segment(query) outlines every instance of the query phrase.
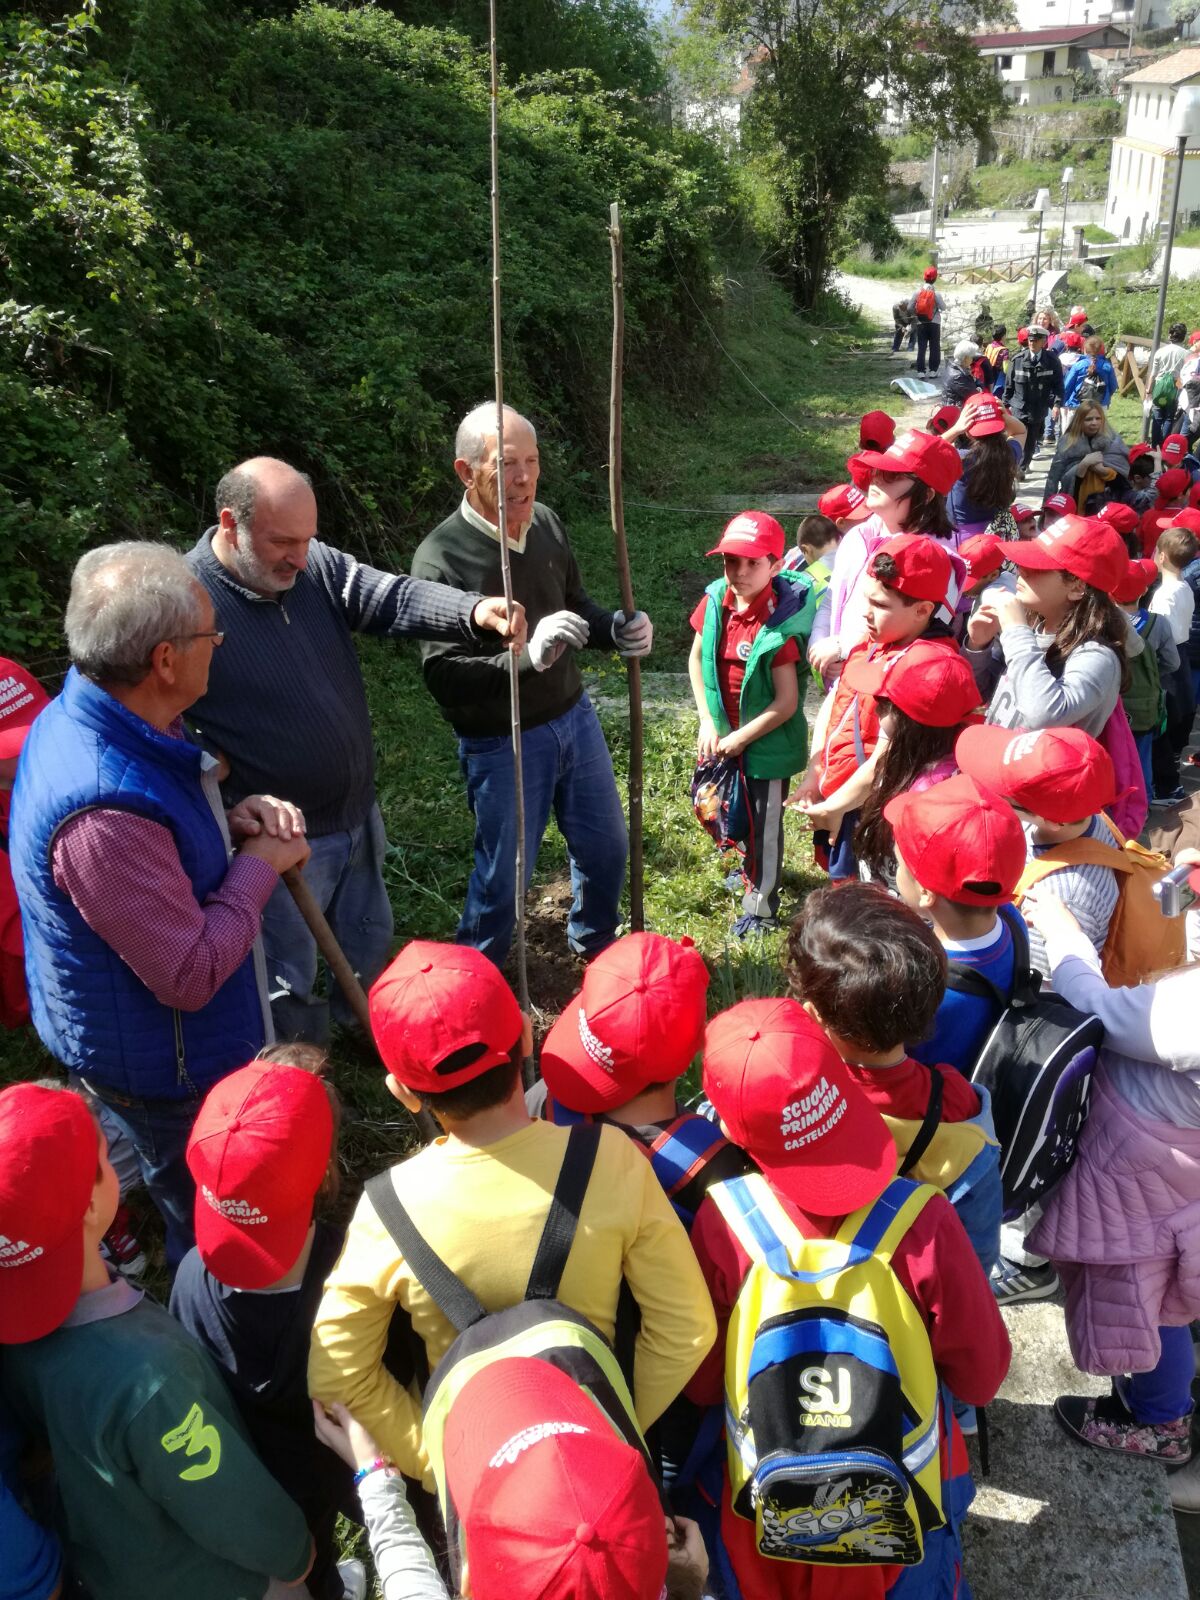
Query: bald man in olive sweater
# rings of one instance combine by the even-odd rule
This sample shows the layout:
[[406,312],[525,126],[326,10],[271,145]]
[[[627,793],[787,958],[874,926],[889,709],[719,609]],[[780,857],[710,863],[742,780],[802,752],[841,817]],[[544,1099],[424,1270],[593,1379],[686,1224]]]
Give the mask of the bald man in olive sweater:
[[[531,873],[552,811],[568,847],[574,897],[566,931],[572,950],[591,958],[616,937],[627,852],[627,828],[607,746],[575,660],[575,651],[587,647],[634,656],[649,654],[653,634],[649,617],[604,609],[587,595],[564,528],[554,512],[534,499],[540,467],[535,431],[525,417],[505,408],[505,496],[514,598],[524,606],[530,630],[529,646],[520,659],[519,678],[526,819],[526,866]],[[456,938],[503,964],[515,926],[515,804],[507,658],[488,640],[457,640],[422,645],[425,682],[459,737],[459,753],[475,823],[474,866]],[[496,406],[490,403],[472,410],[457,430],[455,470],[466,491],[458,509],[427,536],[412,559],[412,576],[468,590],[500,582]]]

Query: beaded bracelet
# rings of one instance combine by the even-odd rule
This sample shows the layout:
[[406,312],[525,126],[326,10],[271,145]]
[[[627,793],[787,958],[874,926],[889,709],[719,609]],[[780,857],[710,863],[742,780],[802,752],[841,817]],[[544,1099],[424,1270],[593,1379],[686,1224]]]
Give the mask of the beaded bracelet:
[[377,1472],[394,1469],[394,1464],[388,1457],[378,1456],[371,1463],[356,1470],[353,1476],[353,1484],[356,1489],[368,1476]]

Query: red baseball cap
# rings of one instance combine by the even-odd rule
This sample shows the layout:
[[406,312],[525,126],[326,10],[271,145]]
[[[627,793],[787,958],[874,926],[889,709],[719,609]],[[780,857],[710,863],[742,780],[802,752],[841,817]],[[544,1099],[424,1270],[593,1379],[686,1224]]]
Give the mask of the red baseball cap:
[[860,453],[857,460],[871,470],[910,475],[918,479],[939,494],[947,494],[962,474],[962,461],[957,450],[940,436],[913,429],[898,436],[887,450],[881,453],[870,451]]
[[725,527],[718,545],[705,552],[709,555],[726,553],[745,558],[770,557],[778,559],[783,556],[786,545],[786,538],[783,527],[775,518],[764,512],[756,510],[746,510],[735,515]]
[[1189,346],[1194,345],[1198,342],[1200,342],[1200,329],[1193,330],[1188,339]]
[[923,277],[925,282],[930,283],[936,281],[938,274],[938,270],[936,266],[931,265],[924,270]]
[[1065,347],[1074,351],[1082,351],[1085,342],[1083,336],[1078,332],[1073,330],[1069,330],[1062,335],[1062,340]]
[[850,482],[832,487],[819,497],[817,507],[819,513],[836,522],[849,520],[855,522],[865,519],[870,513],[866,505],[864,492],[854,483]]
[[849,687],[892,702],[902,711],[924,726],[953,727],[979,710],[982,701],[972,670],[960,653],[947,641],[928,641],[919,639],[902,652],[881,654],[871,661],[857,655],[847,666]]
[[1009,561],[1022,568],[1043,571],[1066,571],[1093,587],[1109,594],[1127,574],[1129,558],[1126,546],[1115,528],[1101,518],[1066,515],[1049,524],[1035,539],[1011,542],[1006,547],[1006,555]]
[[1164,465],[1174,467],[1180,464],[1189,451],[1189,442],[1185,435],[1178,433],[1172,433],[1164,438],[1160,447],[1160,456]]
[[955,758],[962,771],[1022,809],[1056,824],[1076,823],[1106,809],[1118,797],[1112,759],[1096,740],[1079,728],[1059,727],[1034,731],[1008,730],[989,725],[966,728],[956,741]]
[[537,1357],[506,1357],[483,1366],[462,1387],[447,1415],[443,1445],[446,1488],[460,1520],[466,1557],[462,1588],[479,1600],[658,1600],[666,1574],[668,1557],[663,1506],[641,1453],[621,1437],[590,1393],[559,1368]]
[[1068,321],[1068,328],[1077,328],[1087,323],[1088,319],[1086,311],[1080,307],[1072,308]]
[[926,426],[928,432],[941,436],[958,421],[961,413],[959,407],[947,404],[939,407],[928,420]]
[[63,1324],[81,1294],[84,1266],[83,1222],[96,1184],[101,1135],[88,1105],[75,1093],[25,1083],[0,1090],[0,1344],[22,1344],[45,1336]]
[[861,449],[872,447],[879,450],[886,450],[894,441],[896,429],[894,419],[887,413],[877,410],[866,413],[860,420],[859,439]]
[[1139,442],[1130,447],[1128,451],[1128,458],[1131,465],[1136,461],[1144,457],[1152,455],[1152,447],[1148,444]]
[[1122,535],[1136,531],[1140,520],[1134,508],[1124,503],[1115,501],[1107,504],[1099,513],[1100,518],[1110,524]]
[[1178,467],[1172,467],[1160,473],[1155,484],[1156,496],[1161,503],[1182,497],[1187,494],[1191,486],[1191,477],[1185,469]]
[[1071,496],[1060,492],[1051,495],[1043,502],[1042,513],[1049,512],[1057,516],[1077,514],[1076,500]]
[[[958,554],[966,564],[968,581],[974,584],[1000,571],[1006,559],[1003,542],[993,534],[981,533],[968,538],[959,545]],[[1033,512],[1029,516],[1019,520],[1032,520]]]
[[1183,528],[1200,538],[1200,510],[1192,507],[1186,507],[1177,511],[1166,526]]
[[1013,504],[1011,508],[1011,514],[1018,525],[1036,520],[1038,513],[1034,508],[1018,502]]
[[973,438],[984,437],[1004,432],[1005,428],[1005,410],[999,399],[991,394],[980,392],[967,397],[962,409],[962,416],[966,423],[966,433]]
[[957,903],[979,906],[994,906],[1010,900],[1028,858],[1024,831],[1012,807],[971,777],[960,773],[922,791],[907,790],[884,806],[884,817],[892,825],[896,848],[913,877],[922,888]]
[[1027,344],[1028,336],[1029,331],[1028,327],[1023,327],[1018,329],[1017,334],[1017,339],[1019,344]]
[[621,937],[596,957],[586,969],[581,992],[562,1012],[543,1041],[540,1061],[542,1075],[553,1098],[572,1111],[594,1114],[624,1104],[651,1084],[665,1083],[683,1073],[703,1046],[709,973],[705,962],[689,938],[677,941],[655,933],[640,932]]
[[1130,604],[1139,599],[1159,577],[1157,565],[1152,559],[1143,558],[1130,561],[1127,577],[1112,591],[1112,598],[1120,604]]
[[841,1217],[877,1197],[896,1171],[896,1149],[884,1121],[852,1080],[824,1032],[793,999],[747,999],[714,1018],[707,1029],[702,1084],[731,1139],[749,1153],[772,1185],[806,1210],[824,1217]]
[[[415,940],[403,948],[372,986],[369,997],[373,1036],[387,1071],[412,1091],[437,1093],[456,1088],[509,1059],[522,1033],[523,1021],[516,999],[495,964],[470,946]],[[466,1061],[452,1060],[470,1048],[476,1052]]]
[[205,1266],[219,1282],[238,1290],[258,1290],[277,1282],[296,1264],[312,1221],[314,1200],[329,1166],[334,1137],[333,1117],[326,1087],[320,1076],[293,1065],[256,1060],[220,1079],[207,1094],[189,1136],[186,1159],[197,1189],[194,1212],[196,1244]]
[[0,760],[9,759],[19,754],[34,719],[49,701],[49,697],[36,678],[26,669],[11,659],[0,657]]
[[936,606],[947,606],[951,612],[956,608],[960,590],[950,552],[937,541],[920,534],[899,534],[885,541],[872,555],[867,566],[868,575],[875,577],[878,558],[885,555],[891,558],[897,569],[896,576],[885,580],[887,586],[910,599],[933,601]]

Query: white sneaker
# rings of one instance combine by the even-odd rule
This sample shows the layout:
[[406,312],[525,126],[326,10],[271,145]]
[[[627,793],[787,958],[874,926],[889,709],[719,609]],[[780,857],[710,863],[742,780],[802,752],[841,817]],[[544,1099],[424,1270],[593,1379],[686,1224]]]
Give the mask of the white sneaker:
[[343,1584],[344,1600],[364,1600],[367,1592],[367,1579],[364,1564],[357,1559],[351,1558],[337,1563],[337,1570]]

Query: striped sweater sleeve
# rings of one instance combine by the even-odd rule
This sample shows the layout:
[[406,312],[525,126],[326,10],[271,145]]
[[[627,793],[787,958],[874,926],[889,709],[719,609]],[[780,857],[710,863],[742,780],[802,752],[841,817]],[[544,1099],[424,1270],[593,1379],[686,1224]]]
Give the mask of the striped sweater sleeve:
[[359,562],[355,557],[314,540],[309,557],[310,568],[342,611],[350,630],[371,634],[451,641],[481,637],[472,620],[474,610],[484,596],[402,574],[392,574]]

